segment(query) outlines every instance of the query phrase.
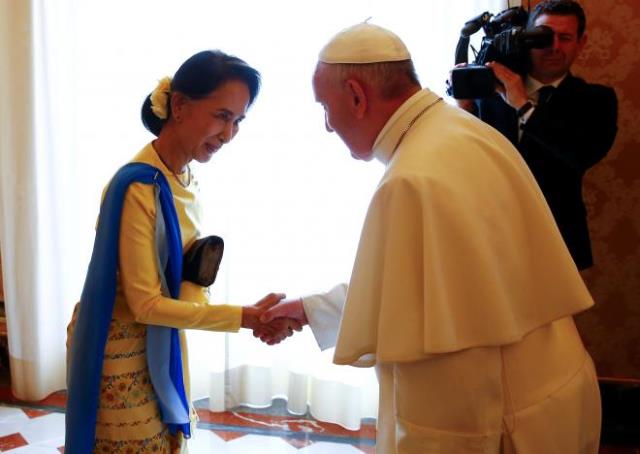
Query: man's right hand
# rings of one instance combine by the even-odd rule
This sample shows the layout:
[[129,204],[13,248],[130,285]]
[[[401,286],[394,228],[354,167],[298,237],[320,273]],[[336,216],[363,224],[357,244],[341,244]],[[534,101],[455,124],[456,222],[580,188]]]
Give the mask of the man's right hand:
[[486,66],[492,69],[500,84],[497,85],[496,91],[501,95],[505,102],[516,110],[521,108],[528,100],[528,98],[524,82],[521,76],[508,68],[504,65],[497,62],[488,62]]
[[261,314],[259,319],[260,325],[253,330],[253,335],[269,345],[275,345],[293,334],[294,331],[301,331],[303,326],[308,324],[301,299],[283,301],[276,305],[272,306]]
[[296,320],[302,325],[309,324],[306,316],[301,298],[293,300],[285,300],[276,305],[271,307],[260,316],[260,323],[268,323],[277,318],[288,318]]

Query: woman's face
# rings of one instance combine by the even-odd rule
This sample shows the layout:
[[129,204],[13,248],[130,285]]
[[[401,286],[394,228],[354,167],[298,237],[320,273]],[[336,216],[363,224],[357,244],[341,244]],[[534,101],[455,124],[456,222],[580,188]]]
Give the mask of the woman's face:
[[239,124],[244,118],[249,105],[250,93],[245,83],[237,80],[230,80],[221,85],[207,97],[195,100],[184,97],[177,102],[172,114],[178,124],[177,130],[182,148],[193,159],[201,163],[208,162],[215,153],[235,136],[239,129]]

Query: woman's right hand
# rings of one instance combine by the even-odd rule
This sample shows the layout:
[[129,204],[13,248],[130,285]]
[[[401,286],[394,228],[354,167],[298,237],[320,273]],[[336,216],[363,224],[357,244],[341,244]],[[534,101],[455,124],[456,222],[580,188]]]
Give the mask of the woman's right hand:
[[263,312],[264,312],[275,305],[287,296],[281,293],[270,293],[253,305],[243,306],[242,311],[241,327],[253,330],[266,327],[260,321],[259,319]]

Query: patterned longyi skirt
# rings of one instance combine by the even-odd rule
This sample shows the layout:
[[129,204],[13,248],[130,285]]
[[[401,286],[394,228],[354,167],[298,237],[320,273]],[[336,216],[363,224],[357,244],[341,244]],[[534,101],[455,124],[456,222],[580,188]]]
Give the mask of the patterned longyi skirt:
[[[161,420],[157,399],[151,383],[146,358],[146,325],[137,323],[112,320],[110,324],[106,346],[101,380],[99,405],[97,414],[96,437],[93,453],[126,454],[141,453],[168,454],[185,453],[181,448],[182,442],[181,437],[172,437]],[[72,319],[67,329],[67,350],[69,350],[76,322],[79,305],[76,305]]]

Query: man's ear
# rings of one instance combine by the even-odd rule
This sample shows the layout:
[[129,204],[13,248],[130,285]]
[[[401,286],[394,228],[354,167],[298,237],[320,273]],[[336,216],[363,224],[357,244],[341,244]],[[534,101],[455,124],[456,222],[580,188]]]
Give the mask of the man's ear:
[[577,55],[579,55],[583,49],[587,42],[588,37],[586,31],[585,31],[582,36],[578,39],[578,51]]
[[358,119],[362,119],[367,109],[367,105],[368,103],[364,88],[361,83],[354,79],[347,79],[346,82],[346,87],[348,92],[351,110]]

